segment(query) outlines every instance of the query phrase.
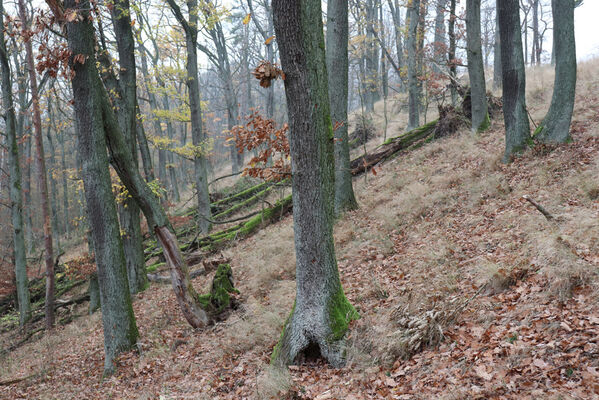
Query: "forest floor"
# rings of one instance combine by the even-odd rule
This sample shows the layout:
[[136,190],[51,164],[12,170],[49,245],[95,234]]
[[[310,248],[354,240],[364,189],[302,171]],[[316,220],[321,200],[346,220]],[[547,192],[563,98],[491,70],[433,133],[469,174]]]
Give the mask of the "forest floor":
[[[599,60],[581,64],[572,133],[573,142],[556,148],[534,147],[508,165],[501,163],[504,146],[503,121],[495,120],[489,130],[476,138],[466,131],[405,152],[354,182],[360,209],[346,215],[336,223],[335,236],[340,272],[346,295],[362,316],[350,326],[347,367],[335,369],[316,359],[280,372],[269,367],[269,358],[295,297],[292,217],[288,217],[223,251],[231,260],[242,305],[225,320],[203,331],[195,331],[183,320],[170,286],[154,284],[135,297],[134,308],[140,333],[139,350],[121,355],[117,374],[102,381],[103,347],[101,315],[85,316],[0,358],[0,382],[24,377],[28,379],[0,387],[1,399],[364,399],[584,399],[599,398],[599,305],[598,300],[599,234]],[[548,108],[551,96],[551,75],[547,68],[531,73],[528,94],[532,117],[538,122]],[[523,198],[526,194],[554,216],[550,221]],[[199,277],[192,282],[198,291],[207,292],[211,277]],[[390,126],[389,136],[400,134],[399,123]]]

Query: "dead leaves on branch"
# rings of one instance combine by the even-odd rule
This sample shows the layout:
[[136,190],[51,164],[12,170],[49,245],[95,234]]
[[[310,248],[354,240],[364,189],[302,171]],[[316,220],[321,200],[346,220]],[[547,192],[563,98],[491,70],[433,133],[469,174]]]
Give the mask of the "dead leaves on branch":
[[245,125],[237,125],[231,129],[231,136],[227,141],[234,141],[239,151],[248,151],[257,150],[257,155],[250,160],[249,166],[244,169],[243,175],[271,181],[279,181],[286,178],[290,175],[291,171],[289,160],[290,149],[287,137],[288,125],[284,124],[281,128],[277,129],[275,120],[263,117],[257,110],[253,110],[251,114],[247,116]]
[[[255,69],[252,73],[260,82],[260,86],[266,88],[271,87],[271,81],[280,78],[285,81],[285,75],[283,71],[275,64],[270,63],[269,61],[263,60]],[[266,40],[268,41],[272,41],[273,37]]]

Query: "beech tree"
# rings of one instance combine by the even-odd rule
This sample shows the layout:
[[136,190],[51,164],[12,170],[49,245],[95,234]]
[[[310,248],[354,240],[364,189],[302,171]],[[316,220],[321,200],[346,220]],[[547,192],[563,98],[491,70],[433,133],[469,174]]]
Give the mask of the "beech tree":
[[348,39],[349,30],[347,1],[341,0],[330,0],[327,7],[326,55],[331,116],[332,122],[336,128],[334,149],[335,157],[335,210],[337,214],[357,208],[357,204],[353,190],[350,163],[348,132],[348,70],[349,66],[348,53]]
[[548,113],[535,132],[535,138],[541,142],[550,143],[563,143],[570,139],[569,131],[574,107],[577,76],[576,47],[574,25],[574,9],[577,3],[573,0],[552,0],[552,9],[554,29],[553,38],[555,57],[555,75],[552,99]]
[[348,328],[348,322],[359,317],[345,296],[340,281],[335,254],[332,231],[334,216],[333,201],[334,193],[333,146],[334,136],[330,112],[321,5],[320,0],[289,1],[283,0],[274,0],[272,4],[275,30],[279,47],[282,67],[286,77],[284,81],[287,101],[290,132],[289,136],[292,171],[293,205],[296,260],[296,295],[295,304],[272,356],[272,362],[280,366],[294,363],[300,354],[312,348],[317,348],[322,356],[335,366],[343,364],[344,358],[343,339]]
[[506,144],[504,156],[504,162],[510,161],[511,157],[522,150],[530,141],[530,126],[526,107],[525,90],[526,82],[524,60],[522,49],[522,37],[520,31],[520,18],[518,0],[497,0],[497,11],[499,15],[500,38],[501,44],[502,79],[503,91],[503,108],[505,127]]
[[472,132],[481,132],[487,129],[490,124],[487,107],[486,89],[484,67],[481,40],[481,27],[480,18],[481,14],[480,5],[480,0],[467,0],[466,5],[467,46],[468,69],[471,91],[471,98]]

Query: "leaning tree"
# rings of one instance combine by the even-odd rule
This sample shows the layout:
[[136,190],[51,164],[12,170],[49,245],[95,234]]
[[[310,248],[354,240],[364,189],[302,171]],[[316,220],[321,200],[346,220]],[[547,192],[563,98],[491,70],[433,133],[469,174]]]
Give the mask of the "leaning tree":
[[335,254],[333,236],[334,163],[333,154],[334,135],[330,116],[328,88],[321,5],[321,0],[306,0],[298,1],[274,0],[272,4],[276,36],[278,41],[282,67],[285,74],[285,87],[290,128],[289,138],[292,167],[293,208],[296,258],[296,295],[295,304],[272,356],[273,364],[285,365],[295,362],[298,356],[307,350],[318,349],[321,355],[333,365],[340,365],[344,362],[343,341],[349,321],[358,318],[357,312],[347,299],[341,285]]

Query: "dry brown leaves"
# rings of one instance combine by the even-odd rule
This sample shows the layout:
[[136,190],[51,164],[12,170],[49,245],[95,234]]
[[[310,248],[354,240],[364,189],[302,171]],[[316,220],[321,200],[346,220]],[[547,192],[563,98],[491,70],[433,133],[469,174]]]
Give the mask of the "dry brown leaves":
[[275,64],[273,64],[266,60],[262,60],[252,73],[260,82],[260,86],[266,88],[270,87],[272,83],[271,81],[280,78],[285,81],[285,75],[283,71]]
[[237,125],[231,129],[231,137],[228,141],[234,141],[236,146],[240,152],[247,151],[257,150],[258,154],[251,159],[248,166],[244,168],[243,175],[273,181],[279,181],[289,177],[291,170],[289,160],[289,156],[290,150],[287,136],[288,128],[287,123],[277,129],[275,121],[266,117],[262,116],[258,110],[253,110],[251,114],[246,117],[246,123],[243,125]]

